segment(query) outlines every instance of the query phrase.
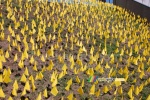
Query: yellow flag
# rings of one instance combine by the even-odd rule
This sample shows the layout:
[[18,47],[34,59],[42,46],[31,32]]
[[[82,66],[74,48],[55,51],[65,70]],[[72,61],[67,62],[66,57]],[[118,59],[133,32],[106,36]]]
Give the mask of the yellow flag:
[[23,74],[20,80],[21,82],[25,83],[26,81],[26,76]]
[[104,55],[106,55],[106,53],[104,49],[102,51],[103,56]]
[[32,91],[34,92],[36,88],[36,86],[34,84],[34,80],[30,82],[33,82],[31,83],[32,85]]
[[9,73],[7,73],[7,69],[4,69],[3,72],[3,76],[5,76]]
[[18,86],[17,80],[16,79],[13,85],[13,89],[14,87],[17,91],[19,87]]
[[84,87],[84,80],[83,78],[81,85],[81,87]]
[[[6,60],[3,54],[0,56],[1,57],[0,60],[1,58],[0,65],[2,65],[2,62],[6,62]],[[0,66],[0,70],[2,67],[3,66]]]
[[73,100],[73,93],[72,93],[70,94],[69,94],[67,98],[69,99],[67,100]]
[[10,36],[8,34],[7,41],[10,42]]
[[118,88],[116,88],[115,92],[114,90],[114,95],[116,95],[118,90]]
[[52,82],[52,87],[55,87],[57,84],[58,82],[56,77],[53,83]]
[[100,67],[99,71],[102,75],[104,72],[103,67]]
[[17,59],[17,53],[16,55],[15,53],[14,62],[17,61],[18,57]]
[[135,94],[138,95],[140,91],[139,90],[138,85],[135,89]]
[[94,72],[93,68],[89,68],[89,75],[92,76],[94,75]]
[[150,66],[147,70],[147,72],[149,72],[150,74]]
[[58,79],[60,79],[64,76],[64,72],[62,71],[59,75]]
[[21,96],[24,96],[26,93],[26,89],[24,88],[22,92]]
[[[20,60],[18,64],[19,67],[21,68],[25,67],[24,66],[23,60]],[[23,57],[24,57],[24,56],[23,55]]]
[[55,97],[58,93],[58,91],[56,86],[52,88],[51,92]]
[[26,66],[24,74],[27,76],[29,76],[28,68]]
[[6,83],[7,83],[11,82],[10,75],[7,73],[9,72],[7,72],[3,79],[3,82]]
[[113,70],[113,67],[112,67],[109,72],[108,77],[109,78],[110,78]]
[[1,98],[5,98],[5,95],[2,89],[2,87],[0,87],[0,96]]
[[118,72],[121,76],[123,73],[122,66]]
[[99,70],[101,66],[100,67],[100,63],[98,63],[98,64],[95,68],[96,72],[97,71]]
[[21,52],[20,45],[18,45],[17,48],[19,52]]
[[3,69],[2,61],[0,61],[0,69]]
[[35,71],[37,71],[36,62],[34,62],[34,65],[32,69]]
[[105,68],[110,68],[110,66],[108,64],[107,62]]
[[19,34],[18,36],[17,34],[16,39],[17,41],[21,41],[20,38]]
[[36,99],[37,100],[42,100],[41,93],[41,91]]
[[11,74],[11,70],[12,69],[8,68],[8,71],[7,71],[9,75]]
[[148,80],[147,79],[144,83],[145,86],[149,84]]
[[139,91],[141,92],[143,90],[144,84],[142,83],[139,87]]
[[70,88],[70,87],[69,83],[65,88],[68,92]]
[[43,92],[43,96],[46,97],[48,97],[47,93],[47,89],[46,88]]
[[87,75],[90,75],[90,71],[89,73],[90,69],[89,68],[86,72]]
[[53,62],[51,61],[53,60],[50,60],[49,65],[47,68],[47,70],[52,70],[54,66]]
[[32,55],[29,62],[32,64],[34,63],[34,59]]
[[128,74],[129,73],[128,66],[125,66],[123,72],[123,73]]
[[30,100],[27,98],[25,98],[25,100]]
[[93,84],[90,90],[90,94],[93,95],[95,94],[95,84]]
[[38,77],[39,80],[42,80],[43,79],[43,75],[42,72],[39,72]]
[[117,87],[121,85],[121,82],[119,81],[115,81],[116,88]]
[[40,50],[38,49],[36,53],[37,56],[40,56],[41,54]]
[[64,64],[62,68],[63,71],[65,72],[67,68],[66,64]]
[[61,100],[64,100],[64,97],[62,95]]
[[30,43],[34,44],[34,41],[32,37],[30,39]]
[[109,91],[108,87],[105,85],[103,88],[103,92],[106,93]]
[[7,58],[9,58],[9,53],[10,52],[6,51],[5,56]]
[[139,76],[141,80],[143,78],[145,74],[144,71],[141,71],[140,75]]
[[25,85],[24,89],[30,91],[30,85],[28,79],[25,84]]
[[9,96],[8,100],[13,100],[11,96]]
[[76,67],[75,67],[73,71],[74,71],[74,74],[78,74]]
[[84,93],[82,87],[80,86],[78,90],[77,90],[80,95],[82,95]]
[[44,62],[45,62],[45,59],[43,55],[41,57],[41,61]]
[[131,85],[132,91],[134,91],[134,85]]
[[70,85],[72,84],[72,78],[66,83]]
[[0,75],[0,82],[3,82],[3,78],[1,74]]
[[52,46],[51,49],[50,48],[47,52],[48,56],[50,56],[54,57],[54,52]]
[[29,80],[32,81],[34,80],[33,75],[30,75]]
[[132,93],[132,88],[130,88],[128,92],[129,97],[132,98],[133,98]]
[[13,87],[12,94],[12,95],[17,96],[17,90],[14,88]]
[[95,92],[96,97],[99,97],[100,95],[100,90],[99,88],[97,92]]
[[80,83],[80,80],[78,76],[76,78],[76,82],[79,83]]
[[121,85],[119,88],[118,86],[118,92],[121,96],[123,92],[122,87]]
[[149,95],[146,100],[150,100],[150,93]]
[[55,76],[55,72],[53,70],[53,73],[52,73],[50,81],[53,82],[54,81],[56,77]]
[[110,77],[111,75],[111,77],[116,76],[116,70],[115,70],[111,73]]

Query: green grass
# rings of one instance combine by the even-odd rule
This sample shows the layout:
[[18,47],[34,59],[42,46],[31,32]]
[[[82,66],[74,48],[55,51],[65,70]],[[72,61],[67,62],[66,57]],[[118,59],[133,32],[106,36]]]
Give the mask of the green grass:
[[150,93],[149,89],[150,91],[150,85],[146,85],[148,86],[143,87],[143,89],[141,93],[142,95],[142,100],[146,100],[148,96]]

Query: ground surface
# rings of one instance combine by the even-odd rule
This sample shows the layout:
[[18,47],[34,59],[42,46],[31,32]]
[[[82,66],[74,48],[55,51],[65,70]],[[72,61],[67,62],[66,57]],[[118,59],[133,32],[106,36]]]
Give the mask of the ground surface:
[[[1,0],[0,9],[0,81],[1,87],[0,94],[1,100],[13,99],[14,100],[25,99],[33,100],[42,98],[44,100],[58,100],[63,98],[66,100],[69,95],[71,100],[71,95],[73,92],[73,97],[79,100],[110,100],[115,98],[117,100],[127,100],[132,99],[139,100],[139,98],[146,100],[146,99],[150,93],[150,35],[149,25],[146,23],[146,19],[141,19],[140,17],[128,12],[122,8],[100,2],[97,6],[89,6],[82,4],[72,4],[68,5],[64,3],[48,3],[30,2],[18,0]],[[126,82],[97,82],[93,83],[88,82],[89,76],[95,76],[107,78],[110,77],[126,78]],[[68,92],[66,89],[67,83],[72,77],[72,83]],[[56,96],[52,95],[52,90],[56,87],[58,91]],[[81,86],[84,93],[82,95],[77,91]],[[13,85],[17,81],[19,87]],[[43,95],[45,90],[48,95]],[[80,82],[76,80],[78,75]],[[21,77],[25,75],[26,79]],[[100,93],[96,92],[100,90]],[[90,89],[95,86],[95,88]]]

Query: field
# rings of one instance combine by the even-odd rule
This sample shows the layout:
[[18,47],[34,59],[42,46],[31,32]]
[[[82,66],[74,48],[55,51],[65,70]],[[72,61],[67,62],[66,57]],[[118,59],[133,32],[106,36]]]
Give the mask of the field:
[[[33,1],[23,0],[0,0],[0,100],[150,100],[150,25],[145,18],[136,15],[135,14],[117,6],[101,2],[92,2],[97,5],[87,5],[80,3],[75,3],[71,4],[54,2],[40,2],[37,0]],[[89,77],[95,77],[104,78],[124,78],[126,81],[119,81],[101,82],[97,80],[93,82]]]

